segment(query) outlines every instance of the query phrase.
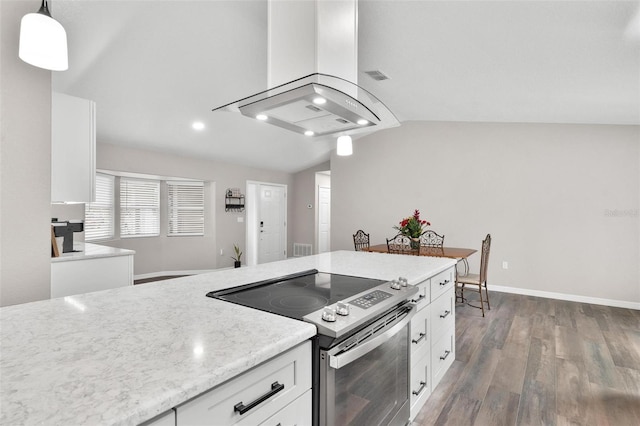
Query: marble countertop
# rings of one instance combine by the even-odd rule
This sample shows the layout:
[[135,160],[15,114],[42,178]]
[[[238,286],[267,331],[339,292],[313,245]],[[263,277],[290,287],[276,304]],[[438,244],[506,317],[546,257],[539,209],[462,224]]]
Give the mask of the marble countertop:
[[51,260],[54,263],[59,262],[83,260],[94,258],[100,258],[120,256],[134,255],[136,251],[132,250],[112,247],[82,242],[74,242],[74,252],[63,253],[58,257],[52,257]]
[[0,308],[0,425],[46,424],[51,425],[87,424],[134,425],[149,419],[242,373],[315,335],[315,327],[310,324],[206,297],[208,292],[313,268],[326,272],[393,280],[402,274],[412,285],[455,264],[452,259],[341,251],[234,269],[227,269],[205,274],[152,283]]

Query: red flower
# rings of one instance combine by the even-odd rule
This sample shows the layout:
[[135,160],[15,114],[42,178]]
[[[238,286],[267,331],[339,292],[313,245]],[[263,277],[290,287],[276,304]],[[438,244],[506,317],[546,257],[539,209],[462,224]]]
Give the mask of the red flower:
[[399,226],[394,226],[394,229],[396,229],[403,235],[408,236],[412,238],[417,238],[425,232],[424,227],[432,225],[428,221],[420,219],[420,211],[416,208],[412,216],[405,218],[399,222]]

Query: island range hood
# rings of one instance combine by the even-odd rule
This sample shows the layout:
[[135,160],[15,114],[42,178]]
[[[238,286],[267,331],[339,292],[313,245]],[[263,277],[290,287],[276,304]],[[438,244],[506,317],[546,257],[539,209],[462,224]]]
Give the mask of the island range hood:
[[248,117],[266,122],[306,136],[341,136],[374,131],[399,125],[397,118],[386,106],[371,93],[357,85],[357,0],[336,0],[290,1],[268,0],[268,90],[249,96],[214,109],[238,112]]

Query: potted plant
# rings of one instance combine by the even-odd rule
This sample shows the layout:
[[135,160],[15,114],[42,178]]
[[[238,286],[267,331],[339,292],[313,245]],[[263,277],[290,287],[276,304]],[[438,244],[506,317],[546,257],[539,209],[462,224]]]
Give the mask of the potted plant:
[[239,247],[235,244],[234,243],[234,247],[235,257],[231,257],[234,261],[234,266],[235,268],[239,268],[241,265],[241,257],[243,253],[241,252]]

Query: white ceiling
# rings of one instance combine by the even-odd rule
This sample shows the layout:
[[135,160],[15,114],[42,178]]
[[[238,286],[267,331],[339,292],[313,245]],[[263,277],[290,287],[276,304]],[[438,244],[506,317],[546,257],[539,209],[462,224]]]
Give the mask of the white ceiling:
[[[640,8],[638,1],[434,1],[359,0],[359,84],[377,96],[402,120],[625,124],[640,125],[640,29],[635,32],[629,25]],[[334,142],[310,139],[230,112],[210,112],[214,108],[266,89],[267,75],[267,0],[249,1],[136,1],[54,0],[51,5],[52,15],[66,27],[69,46],[69,71],[53,73],[53,89],[97,101],[98,141],[290,172],[298,171],[328,159]],[[378,83],[363,73],[369,70],[380,70],[392,78]],[[191,129],[192,121],[204,121],[206,129],[198,132]]]

